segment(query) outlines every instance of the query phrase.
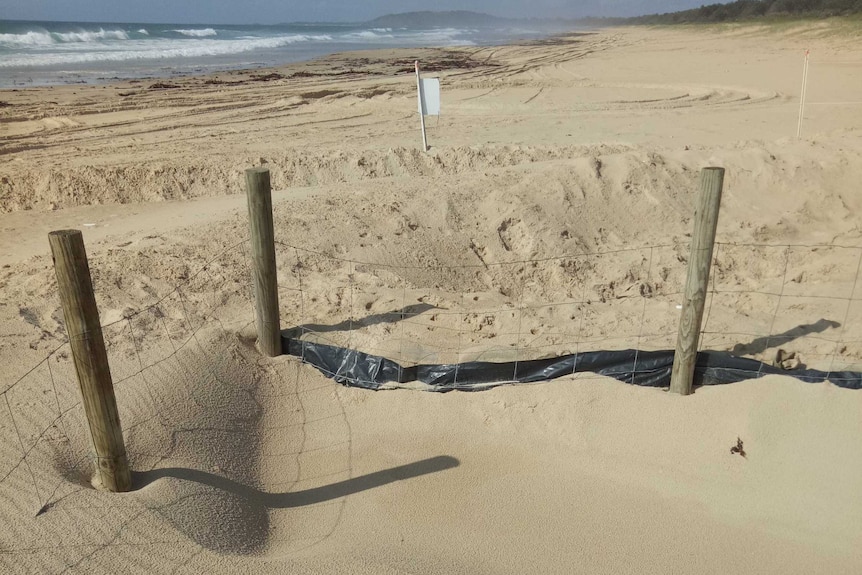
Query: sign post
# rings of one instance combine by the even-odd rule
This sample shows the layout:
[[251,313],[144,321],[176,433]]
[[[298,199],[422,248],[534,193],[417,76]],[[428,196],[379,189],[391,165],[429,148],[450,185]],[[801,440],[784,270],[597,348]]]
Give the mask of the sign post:
[[439,78],[422,79],[420,76],[418,59],[415,63],[416,78],[417,80],[418,104],[422,134],[423,151],[428,151],[425,123],[424,117],[427,115],[437,115],[439,120],[440,110],[440,85]]
[[797,131],[797,138],[801,138],[801,130],[804,112],[804,107],[807,88],[807,81],[809,62],[809,50],[806,48],[804,59],[802,82],[799,113]]
[[423,151],[428,151],[426,132],[423,109],[423,88],[419,70],[419,63],[417,59],[415,62],[415,72],[417,81],[417,85],[419,104],[419,110],[422,138],[422,147]]

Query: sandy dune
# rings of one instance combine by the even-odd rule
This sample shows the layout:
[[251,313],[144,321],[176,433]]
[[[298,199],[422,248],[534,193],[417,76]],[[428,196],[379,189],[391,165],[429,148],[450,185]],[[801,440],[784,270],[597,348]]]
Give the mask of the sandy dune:
[[[0,422],[0,566],[8,573],[857,573],[862,567],[862,449],[862,392],[775,376],[701,389],[687,399],[586,374],[533,385],[504,386],[477,393],[372,392],[342,387],[293,357],[263,359],[255,352],[242,170],[265,163],[273,176],[282,326],[314,329],[310,337],[413,363],[522,359],[602,349],[668,349],[674,345],[698,172],[710,164],[727,168],[703,346],[772,362],[780,348],[822,371],[862,370],[862,142],[862,51],[857,38],[825,23],[794,28],[614,29],[520,46],[350,53],[282,69],[103,85],[0,91],[0,288],[0,354],[5,415]],[[67,226],[84,229],[136,490],[119,496],[90,489],[89,445],[64,332],[45,234]],[[430,153],[420,153],[412,59],[442,79],[443,117],[428,121]],[[803,138],[795,139],[803,49],[812,50]],[[729,452],[740,438],[747,456]]]

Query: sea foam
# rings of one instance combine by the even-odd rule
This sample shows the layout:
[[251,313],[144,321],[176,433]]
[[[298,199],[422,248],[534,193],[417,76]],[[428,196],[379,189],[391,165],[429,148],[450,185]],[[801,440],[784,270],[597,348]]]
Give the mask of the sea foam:
[[59,41],[64,43],[69,42],[96,42],[102,40],[129,40],[128,34],[122,30],[105,30],[100,28],[98,31],[88,31],[82,30],[63,33],[57,32],[50,34]]
[[212,28],[207,28],[203,29],[177,29],[173,31],[188,37],[208,37],[217,35],[217,31]]

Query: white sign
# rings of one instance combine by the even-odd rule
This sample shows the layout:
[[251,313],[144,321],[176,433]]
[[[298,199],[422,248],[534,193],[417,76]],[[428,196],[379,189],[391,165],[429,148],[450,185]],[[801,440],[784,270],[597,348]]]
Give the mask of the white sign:
[[440,115],[440,83],[438,78],[424,78],[420,80],[419,109],[420,113],[424,115]]
[[439,122],[440,108],[440,85],[439,78],[421,79],[418,59],[415,63],[415,68],[418,97],[418,110],[420,118],[423,151],[429,151],[427,141],[424,116],[428,115],[437,115]]

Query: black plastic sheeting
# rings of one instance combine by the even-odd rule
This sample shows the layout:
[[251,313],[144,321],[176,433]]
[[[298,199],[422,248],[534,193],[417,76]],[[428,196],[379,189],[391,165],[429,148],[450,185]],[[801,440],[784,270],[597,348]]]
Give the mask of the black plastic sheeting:
[[[468,362],[457,364],[423,365],[404,367],[389,359],[345,348],[282,337],[283,352],[301,358],[335,381],[348,386],[376,390],[389,384],[401,384],[418,381],[431,386],[430,390],[441,392],[456,390],[473,391],[500,385],[546,381],[580,372],[590,372],[635,385],[651,387],[669,387],[674,356],[674,350],[650,351],[625,350],[586,352],[555,357],[514,362]],[[810,383],[830,382],[839,387],[862,390],[862,372],[827,372],[807,369],[785,370],[751,359],[736,357],[727,352],[704,351],[698,353],[694,379],[694,385],[710,385],[727,384],[774,374],[788,376]]]

